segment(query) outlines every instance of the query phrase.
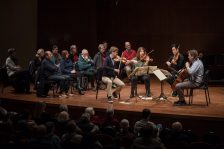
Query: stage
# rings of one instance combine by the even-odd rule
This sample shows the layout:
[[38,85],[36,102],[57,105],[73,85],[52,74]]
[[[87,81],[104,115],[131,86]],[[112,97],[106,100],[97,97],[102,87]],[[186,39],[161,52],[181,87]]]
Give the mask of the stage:
[[[0,95],[1,101],[3,106],[7,107],[11,110],[19,110],[28,109],[32,110],[32,106],[35,102],[42,101],[47,102],[50,111],[56,111],[59,104],[65,104],[69,105],[70,110],[72,115],[77,119],[83,111],[85,107],[91,106],[95,108],[97,114],[101,115],[105,113],[105,109],[113,107],[115,110],[115,115],[120,118],[129,118],[132,124],[133,123],[140,118],[140,113],[143,108],[149,108],[152,112],[152,118],[155,122],[169,125],[176,120],[180,120],[186,124],[190,129],[197,129],[202,132],[214,127],[219,130],[223,128],[224,120],[224,87],[209,87],[211,102],[208,107],[206,103],[204,90],[198,90],[194,91],[194,99],[192,105],[180,106],[174,106],[173,102],[179,99],[176,97],[172,97],[171,94],[172,92],[170,86],[165,81],[164,88],[164,92],[168,100],[164,101],[155,100],[160,94],[160,82],[155,77],[151,77],[151,92],[154,99],[152,100],[142,100],[139,98],[135,98],[129,99],[130,91],[130,85],[126,85],[121,92],[119,100],[115,100],[112,104],[107,102],[106,91],[102,90],[99,90],[98,98],[96,101],[96,92],[90,90],[85,93],[85,95],[79,95],[77,91],[74,92],[74,96],[65,98],[52,97],[52,91],[49,92],[50,98],[38,98],[33,90],[31,94],[14,94],[11,87],[4,88],[4,93]],[[144,95],[145,91],[144,84],[138,84],[138,95]],[[196,128],[195,124],[199,124],[199,123],[205,126],[202,128]],[[188,104],[188,97],[184,98]]]

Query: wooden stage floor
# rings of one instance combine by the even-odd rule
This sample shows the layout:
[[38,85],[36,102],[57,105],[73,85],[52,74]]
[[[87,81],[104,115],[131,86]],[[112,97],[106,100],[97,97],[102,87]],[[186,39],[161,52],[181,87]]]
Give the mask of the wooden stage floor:
[[[99,90],[98,99],[97,101],[95,97],[96,93],[93,91],[87,91],[85,95],[79,95],[76,91],[73,97],[65,98],[40,98],[36,97],[35,92],[31,94],[15,94],[11,92],[12,88],[8,87],[4,89],[4,93],[0,95],[1,100],[5,100],[24,101],[31,102],[44,101],[49,104],[66,104],[71,106],[80,107],[86,107],[91,106],[95,108],[101,109],[105,109],[112,106],[116,110],[138,112],[142,111],[143,108],[150,108],[153,113],[158,114],[176,115],[183,116],[209,117],[212,118],[219,118],[224,119],[224,87],[209,87],[210,96],[211,100],[211,104],[207,107],[206,104],[205,95],[203,90],[196,90],[194,93],[194,98],[193,105],[181,106],[173,106],[173,102],[179,98],[171,96],[171,88],[166,82],[164,85],[164,92],[168,99],[167,101],[163,101],[157,102],[154,100],[150,100],[146,101],[139,99],[134,98],[130,99],[128,103],[121,103],[129,99],[130,89],[130,85],[126,85],[122,91],[120,100],[116,100],[113,104],[107,103],[106,94],[105,90]],[[152,77],[151,82],[151,91],[153,98],[160,96],[160,82],[156,78]],[[143,95],[145,92],[144,85],[139,83],[138,88],[138,93]],[[188,102],[188,97],[186,97],[186,101]],[[49,94],[52,95],[51,91]]]

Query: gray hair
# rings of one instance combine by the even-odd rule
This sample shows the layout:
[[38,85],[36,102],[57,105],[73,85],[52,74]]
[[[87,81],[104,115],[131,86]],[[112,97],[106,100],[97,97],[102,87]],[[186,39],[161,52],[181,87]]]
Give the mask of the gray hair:
[[88,107],[85,109],[85,113],[89,113],[91,115],[89,116],[95,115],[95,112],[93,107]]
[[70,50],[74,48],[78,48],[77,47],[76,45],[71,45],[70,48]]

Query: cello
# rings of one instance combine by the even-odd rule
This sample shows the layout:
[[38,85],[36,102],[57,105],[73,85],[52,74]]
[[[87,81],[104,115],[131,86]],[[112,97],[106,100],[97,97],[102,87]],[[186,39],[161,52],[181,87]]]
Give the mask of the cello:
[[184,81],[185,77],[186,79],[188,75],[189,75],[186,67],[181,70],[179,72],[176,79],[175,80],[171,86],[172,90],[175,91],[176,84],[177,84]]

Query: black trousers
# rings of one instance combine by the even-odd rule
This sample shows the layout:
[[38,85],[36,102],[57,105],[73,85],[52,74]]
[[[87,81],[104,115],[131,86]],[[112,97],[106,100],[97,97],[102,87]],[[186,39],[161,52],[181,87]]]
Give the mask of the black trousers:
[[27,70],[23,70],[15,72],[12,76],[9,77],[13,80],[13,85],[15,89],[16,92],[29,92],[30,90],[30,80],[29,71]]
[[143,75],[141,76],[132,76],[131,79],[131,88],[136,88],[137,90],[137,81],[140,80],[144,82],[146,91],[150,91],[150,76],[148,75]]

